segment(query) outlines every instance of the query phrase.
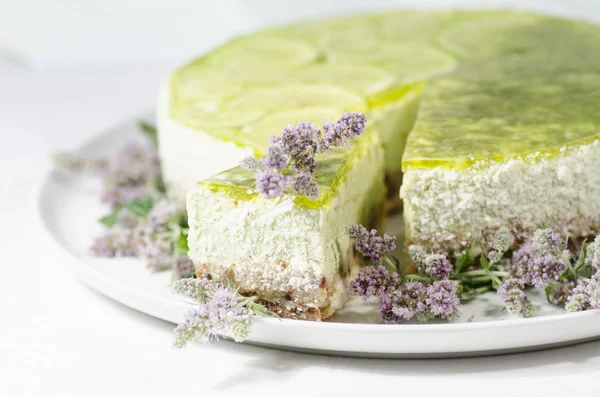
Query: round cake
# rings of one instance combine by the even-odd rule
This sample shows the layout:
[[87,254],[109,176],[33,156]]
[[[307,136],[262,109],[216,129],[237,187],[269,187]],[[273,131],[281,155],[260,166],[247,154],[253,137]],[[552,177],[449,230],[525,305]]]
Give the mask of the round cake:
[[[387,185],[388,193],[403,200],[407,243],[417,243],[431,250],[452,253],[462,250],[475,240],[486,241],[501,227],[511,230],[511,244],[516,247],[525,235],[544,225],[575,238],[600,232],[600,115],[598,104],[600,97],[600,28],[589,24],[537,15],[503,11],[467,12],[424,12],[400,11],[305,22],[266,30],[236,38],[174,71],[161,90],[158,109],[159,150],[165,179],[171,196],[182,202],[187,199],[190,256],[197,268],[219,278],[228,273],[242,291],[257,294],[284,315],[313,319],[325,318],[339,308],[347,298],[344,284],[355,265],[350,242],[343,229],[350,223],[374,223],[379,219]],[[368,120],[367,132],[354,144],[325,156],[316,171],[321,195],[316,199],[289,196],[277,201],[261,199],[254,190],[253,179],[236,165],[247,155],[263,156],[271,136],[279,134],[289,123],[333,121],[345,112],[364,112]]]

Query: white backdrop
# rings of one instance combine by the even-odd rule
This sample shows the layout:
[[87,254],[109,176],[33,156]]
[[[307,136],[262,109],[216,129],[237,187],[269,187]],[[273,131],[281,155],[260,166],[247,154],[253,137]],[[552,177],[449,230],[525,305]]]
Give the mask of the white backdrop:
[[380,9],[396,7],[514,7],[542,10],[546,12],[590,19],[599,18],[600,1],[596,0],[336,0],[217,0],[210,1],[176,0],[0,0],[0,48],[7,47],[20,56],[19,60],[33,67],[70,67],[81,66],[99,68],[142,66],[146,65],[172,67],[211,47],[230,36],[266,25],[302,18],[368,9]]
[[427,361],[346,359],[285,352],[223,342],[208,348],[193,346],[182,352],[170,349],[173,326],[141,314],[113,302],[79,283],[62,265],[64,254],[48,241],[37,218],[37,187],[50,166],[49,156],[54,151],[74,148],[120,120],[152,108],[159,83],[169,69],[236,33],[291,19],[358,9],[418,3],[422,7],[442,6],[511,5],[600,21],[600,0],[494,1],[405,1],[249,0],[208,2],[173,0],[0,0],[0,253],[0,397],[177,396],[337,396],[398,394],[403,395],[563,397],[596,397],[600,395],[600,342],[536,353],[490,358]]

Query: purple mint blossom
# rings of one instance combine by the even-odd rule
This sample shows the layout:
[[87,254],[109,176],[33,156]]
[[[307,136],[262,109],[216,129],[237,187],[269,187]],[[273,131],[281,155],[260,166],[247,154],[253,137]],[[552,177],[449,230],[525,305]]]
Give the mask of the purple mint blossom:
[[561,238],[549,229],[539,230],[534,234],[537,236],[532,244],[525,244],[518,250],[513,253],[511,272],[515,278],[522,280],[528,284],[533,285],[537,288],[541,288],[547,283],[559,280],[560,276],[566,269],[566,265],[562,257],[563,253],[562,250],[564,246]]
[[588,310],[592,307],[591,306],[590,299],[588,290],[590,281],[587,279],[581,278],[578,279],[576,287],[572,291],[571,295],[567,296],[567,301],[565,305],[565,309],[569,312],[574,312]]
[[266,167],[263,160],[250,156],[248,156],[241,160],[239,164],[240,168],[244,169],[245,170],[257,173],[257,172],[264,171]]
[[588,247],[587,255],[585,264],[592,267],[598,271],[600,271],[600,235],[595,238],[593,243]]
[[190,277],[195,273],[195,268],[193,263],[188,256],[180,256],[175,259],[173,270],[178,276],[183,278]]
[[144,233],[139,239],[139,247],[137,253],[137,255],[145,259],[147,268],[153,271],[161,271],[171,269],[174,263],[173,250],[172,243],[166,238],[150,233]]
[[539,229],[535,231],[532,240],[532,248],[535,255],[561,255],[562,251],[566,248],[566,244],[563,238],[557,233],[548,228],[544,229]]
[[154,204],[148,215],[147,221],[147,225],[152,232],[158,233],[168,231],[171,224],[179,224],[182,220],[184,216],[183,210],[181,210],[178,204],[171,200],[163,199]]
[[309,198],[314,200],[318,199],[319,195],[319,188],[314,178],[310,174],[300,173],[294,177],[293,186],[294,192],[298,195],[303,195]]
[[453,269],[452,265],[445,255],[439,254],[430,254],[426,257],[423,268],[421,270],[426,274],[434,278],[440,279],[445,278],[449,276]]
[[487,257],[490,263],[499,263],[502,259],[504,255],[508,250],[510,245],[510,233],[506,227],[501,227],[496,233],[492,241],[492,249],[488,252]]
[[558,281],[561,274],[565,271],[566,266],[563,260],[559,257],[551,255],[546,255],[542,256],[535,256],[527,262],[527,268],[524,279],[527,283],[533,285],[537,288],[542,288],[547,283],[551,281]]
[[151,185],[146,184],[132,185],[122,185],[114,184],[110,179],[106,179],[104,184],[101,196],[101,201],[110,205],[114,208],[120,205],[139,199],[144,199],[152,195],[154,191]]
[[151,145],[142,145],[135,143],[129,143],[123,149],[119,151],[115,159],[110,163],[108,171],[118,185],[124,185],[134,183],[139,183],[157,179],[160,175],[160,163],[155,148]]
[[426,295],[426,286],[420,282],[406,282],[392,294],[388,302],[384,302],[381,306],[380,315],[383,321],[389,323],[399,323],[403,321],[407,321],[414,317],[424,312],[427,308],[425,301]]
[[342,146],[350,139],[357,137],[363,133],[367,121],[365,115],[359,112],[351,113],[348,112],[343,114],[339,120],[333,126],[329,123],[324,126],[324,135],[323,140],[326,147],[333,146]]
[[506,310],[511,313],[521,314],[526,317],[530,317],[534,316],[536,311],[535,308],[529,300],[524,291],[525,285],[523,281],[515,278],[509,278],[497,289],[497,294],[501,297],[505,304]]
[[174,343],[174,347],[182,347],[192,340],[194,340],[205,343],[222,335],[228,335],[233,336],[236,341],[241,341],[248,336],[250,323],[251,312],[239,301],[236,292],[222,286],[217,286],[213,294],[208,300],[199,302],[194,306],[190,310],[184,317],[184,322],[178,325],[175,331],[176,335]]
[[438,279],[445,278],[449,276],[453,269],[452,265],[445,255],[439,254],[427,254],[421,246],[417,245],[411,245],[409,248],[409,255],[413,264],[421,274]]
[[117,214],[117,223],[120,227],[128,229],[132,229],[139,225],[139,220],[137,216],[128,209],[121,209]]
[[106,230],[102,236],[95,239],[91,248],[90,251],[93,255],[103,257],[118,257],[135,256],[137,253],[137,248],[134,231],[129,229],[116,226]]
[[435,281],[431,284],[427,286],[425,302],[427,305],[427,310],[433,315],[442,319],[455,320],[460,315],[460,301],[457,295],[458,282],[445,279],[443,280]]
[[280,173],[271,171],[263,171],[257,174],[256,181],[256,186],[259,193],[265,198],[270,199],[282,196],[291,183],[291,179],[289,177],[285,176]]
[[264,164],[266,167],[275,169],[279,170],[283,170],[287,165],[288,157],[285,153],[282,146],[279,144],[272,144],[268,147],[266,156],[264,160]]
[[529,260],[533,257],[533,252],[531,244],[527,243],[522,245],[519,249],[513,252],[512,259],[510,266],[510,272],[517,278],[523,279],[526,278],[527,270],[527,264]]
[[160,179],[160,165],[157,153],[153,146],[149,145],[145,146],[133,143],[126,146],[119,152],[114,160],[110,162],[104,174],[104,186],[102,196],[102,201],[115,207],[121,204],[150,196],[155,192]]
[[347,233],[354,242],[355,249],[366,257],[369,257],[374,262],[378,264],[382,263],[383,257],[396,248],[395,241],[396,241],[396,237],[385,234],[382,236],[377,236],[377,230],[373,229],[370,232],[361,225],[350,225],[347,229]]
[[582,278],[578,279],[576,287],[574,288],[565,305],[565,309],[570,312],[580,311],[594,309],[600,309],[600,274],[597,273],[591,277],[591,279]]
[[349,294],[365,299],[376,297],[380,297],[385,294],[390,294],[398,283],[400,277],[395,272],[390,275],[387,269],[383,266],[379,265],[380,266],[369,266],[358,273],[357,278],[350,282],[349,287]]
[[293,157],[292,167],[297,171],[302,172],[311,172],[315,168],[317,164],[314,158],[318,150],[321,133],[319,129],[315,124],[308,122],[301,122],[295,125],[291,123],[285,127],[280,137],[271,140],[271,146],[274,143],[279,143],[285,152]]
[[206,278],[184,278],[174,282],[172,287],[175,292],[179,294],[184,295],[188,297],[198,301],[202,301],[206,300],[216,286],[216,282],[209,280]]

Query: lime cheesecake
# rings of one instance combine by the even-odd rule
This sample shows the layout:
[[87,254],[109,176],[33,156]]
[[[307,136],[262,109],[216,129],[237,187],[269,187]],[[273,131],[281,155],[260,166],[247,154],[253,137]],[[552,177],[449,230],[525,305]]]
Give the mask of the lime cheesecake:
[[[190,256],[199,270],[215,277],[231,277],[242,291],[256,294],[286,316],[311,319],[326,318],[346,301],[344,282],[355,266],[345,228],[350,223],[373,223],[381,212],[384,178],[389,194],[403,201],[407,244],[419,243],[429,250],[457,253],[477,240],[484,243],[501,227],[512,230],[511,244],[514,248],[531,232],[545,224],[576,238],[600,232],[600,111],[600,28],[584,23],[524,13],[502,11],[468,12],[424,12],[400,11],[307,22],[265,30],[232,40],[175,71],[160,90],[158,111],[159,147],[164,176],[171,196],[182,202],[187,198]],[[251,176],[235,166],[247,155],[264,156],[270,137],[279,134],[286,125],[306,120],[319,124],[349,111],[365,112],[370,128],[353,146],[322,156],[316,175],[321,189],[319,199],[287,196],[279,200],[265,200],[256,194]]]
[[383,216],[381,209],[385,191],[383,153],[378,132],[370,127],[367,133],[350,146],[317,157],[318,165],[314,173],[319,185],[319,197],[315,199],[299,196],[285,195],[279,199],[265,200],[256,192],[254,174],[237,167],[223,172],[202,182],[188,192],[187,199],[190,256],[199,270],[219,279],[230,278],[242,292],[260,296],[271,310],[283,316],[304,319],[319,319],[329,316],[346,302],[346,278],[357,272],[359,263],[355,258],[348,239],[344,237],[348,222],[374,226]]

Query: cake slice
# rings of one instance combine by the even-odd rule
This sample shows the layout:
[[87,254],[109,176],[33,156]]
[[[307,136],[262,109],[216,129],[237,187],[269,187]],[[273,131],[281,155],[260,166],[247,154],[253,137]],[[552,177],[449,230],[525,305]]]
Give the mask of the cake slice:
[[254,174],[236,167],[201,182],[187,194],[187,206],[190,230],[188,239],[189,255],[199,272],[204,276],[221,279],[228,278],[244,293],[258,296],[271,310],[285,317],[316,320],[326,318],[345,303],[348,277],[355,273],[357,263],[354,258],[353,251],[345,231],[349,223],[373,224],[382,218],[381,209],[385,190],[383,177],[384,173],[383,152],[376,129],[370,127],[367,133],[348,146],[317,157],[318,165],[314,174],[320,186],[320,196],[315,201],[303,196],[284,196],[278,199],[264,199],[255,191]]

